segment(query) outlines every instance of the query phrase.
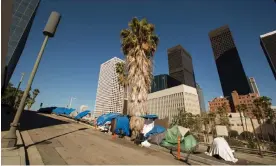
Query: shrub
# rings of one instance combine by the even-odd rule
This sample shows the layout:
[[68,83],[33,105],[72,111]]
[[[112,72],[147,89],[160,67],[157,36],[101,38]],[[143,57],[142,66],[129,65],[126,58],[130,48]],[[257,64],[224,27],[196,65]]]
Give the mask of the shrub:
[[239,135],[237,131],[235,130],[230,130],[228,133],[229,137],[234,138],[238,137]]
[[257,147],[256,143],[251,140],[249,140],[248,143],[247,147],[252,149],[256,149]]
[[246,131],[242,132],[239,136],[239,139],[248,140],[250,138],[254,138],[254,134],[248,131]]
[[245,144],[241,141],[236,139],[230,138],[225,138],[230,146],[244,147]]

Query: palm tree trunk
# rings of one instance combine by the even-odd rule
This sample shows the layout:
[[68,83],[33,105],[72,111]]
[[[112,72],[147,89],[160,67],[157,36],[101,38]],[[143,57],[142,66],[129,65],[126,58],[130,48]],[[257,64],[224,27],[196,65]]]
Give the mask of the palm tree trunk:
[[262,157],[262,151],[261,151],[259,139],[257,135],[256,134],[255,128],[251,117],[250,119],[253,130],[254,135],[256,138],[259,151],[259,152]]
[[260,122],[259,125],[260,123],[260,128],[261,136],[262,140],[264,140],[263,133],[262,124],[261,120]]
[[[245,116],[245,121],[246,131],[249,131],[248,130],[246,118]],[[250,139],[252,139],[251,136],[252,135],[249,135]],[[247,132],[246,133],[247,136]]]
[[127,115],[128,114],[127,109],[127,98],[126,100],[127,96],[127,92],[125,91],[127,91],[126,86],[124,86],[124,90],[123,99],[123,115]]
[[241,124],[242,124],[243,132],[245,131],[244,128],[242,117],[241,112],[239,112],[240,116]]

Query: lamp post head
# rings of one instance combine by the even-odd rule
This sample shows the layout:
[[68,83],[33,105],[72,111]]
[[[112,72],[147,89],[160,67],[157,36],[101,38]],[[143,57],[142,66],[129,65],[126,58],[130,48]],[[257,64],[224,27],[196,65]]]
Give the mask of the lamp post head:
[[61,18],[61,15],[57,12],[53,11],[55,12],[52,12],[45,27],[43,31],[43,33],[45,36],[54,37],[55,33],[56,30]]

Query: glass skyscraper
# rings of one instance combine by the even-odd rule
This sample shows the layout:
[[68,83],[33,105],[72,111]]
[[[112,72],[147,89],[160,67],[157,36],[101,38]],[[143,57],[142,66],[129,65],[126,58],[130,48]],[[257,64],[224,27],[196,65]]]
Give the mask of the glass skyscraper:
[[211,42],[212,47],[217,68],[223,93],[225,97],[230,96],[232,92],[236,90],[239,94],[244,95],[245,95],[251,92],[247,78],[240,59],[238,52],[236,47],[230,30],[228,26],[227,25],[222,27],[221,27],[214,30],[209,33],[209,37]]
[[8,46],[8,52],[6,58],[5,85],[6,87],[10,79],[19,60],[24,48],[35,16],[40,0],[13,0],[12,13],[12,23],[10,28],[10,32]]
[[156,75],[152,81],[151,89],[151,93],[155,92],[169,88],[174,87],[182,84],[181,83],[181,82],[173,78],[166,74],[162,74],[160,75]]

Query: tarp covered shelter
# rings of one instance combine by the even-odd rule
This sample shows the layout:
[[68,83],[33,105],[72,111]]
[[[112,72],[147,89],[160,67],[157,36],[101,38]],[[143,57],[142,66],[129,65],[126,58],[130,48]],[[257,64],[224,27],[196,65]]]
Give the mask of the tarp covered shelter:
[[121,115],[122,114],[116,113],[111,113],[107,114],[104,114],[98,117],[97,121],[97,125],[99,126],[103,125],[108,121],[112,122],[111,121],[111,120]]
[[90,110],[86,110],[86,111],[81,112],[74,118],[77,119],[78,119],[78,120],[90,113],[92,112]]
[[126,116],[119,116],[115,118],[115,122],[116,120],[115,124],[116,124],[114,132],[119,135],[130,136],[129,120],[130,119]]

